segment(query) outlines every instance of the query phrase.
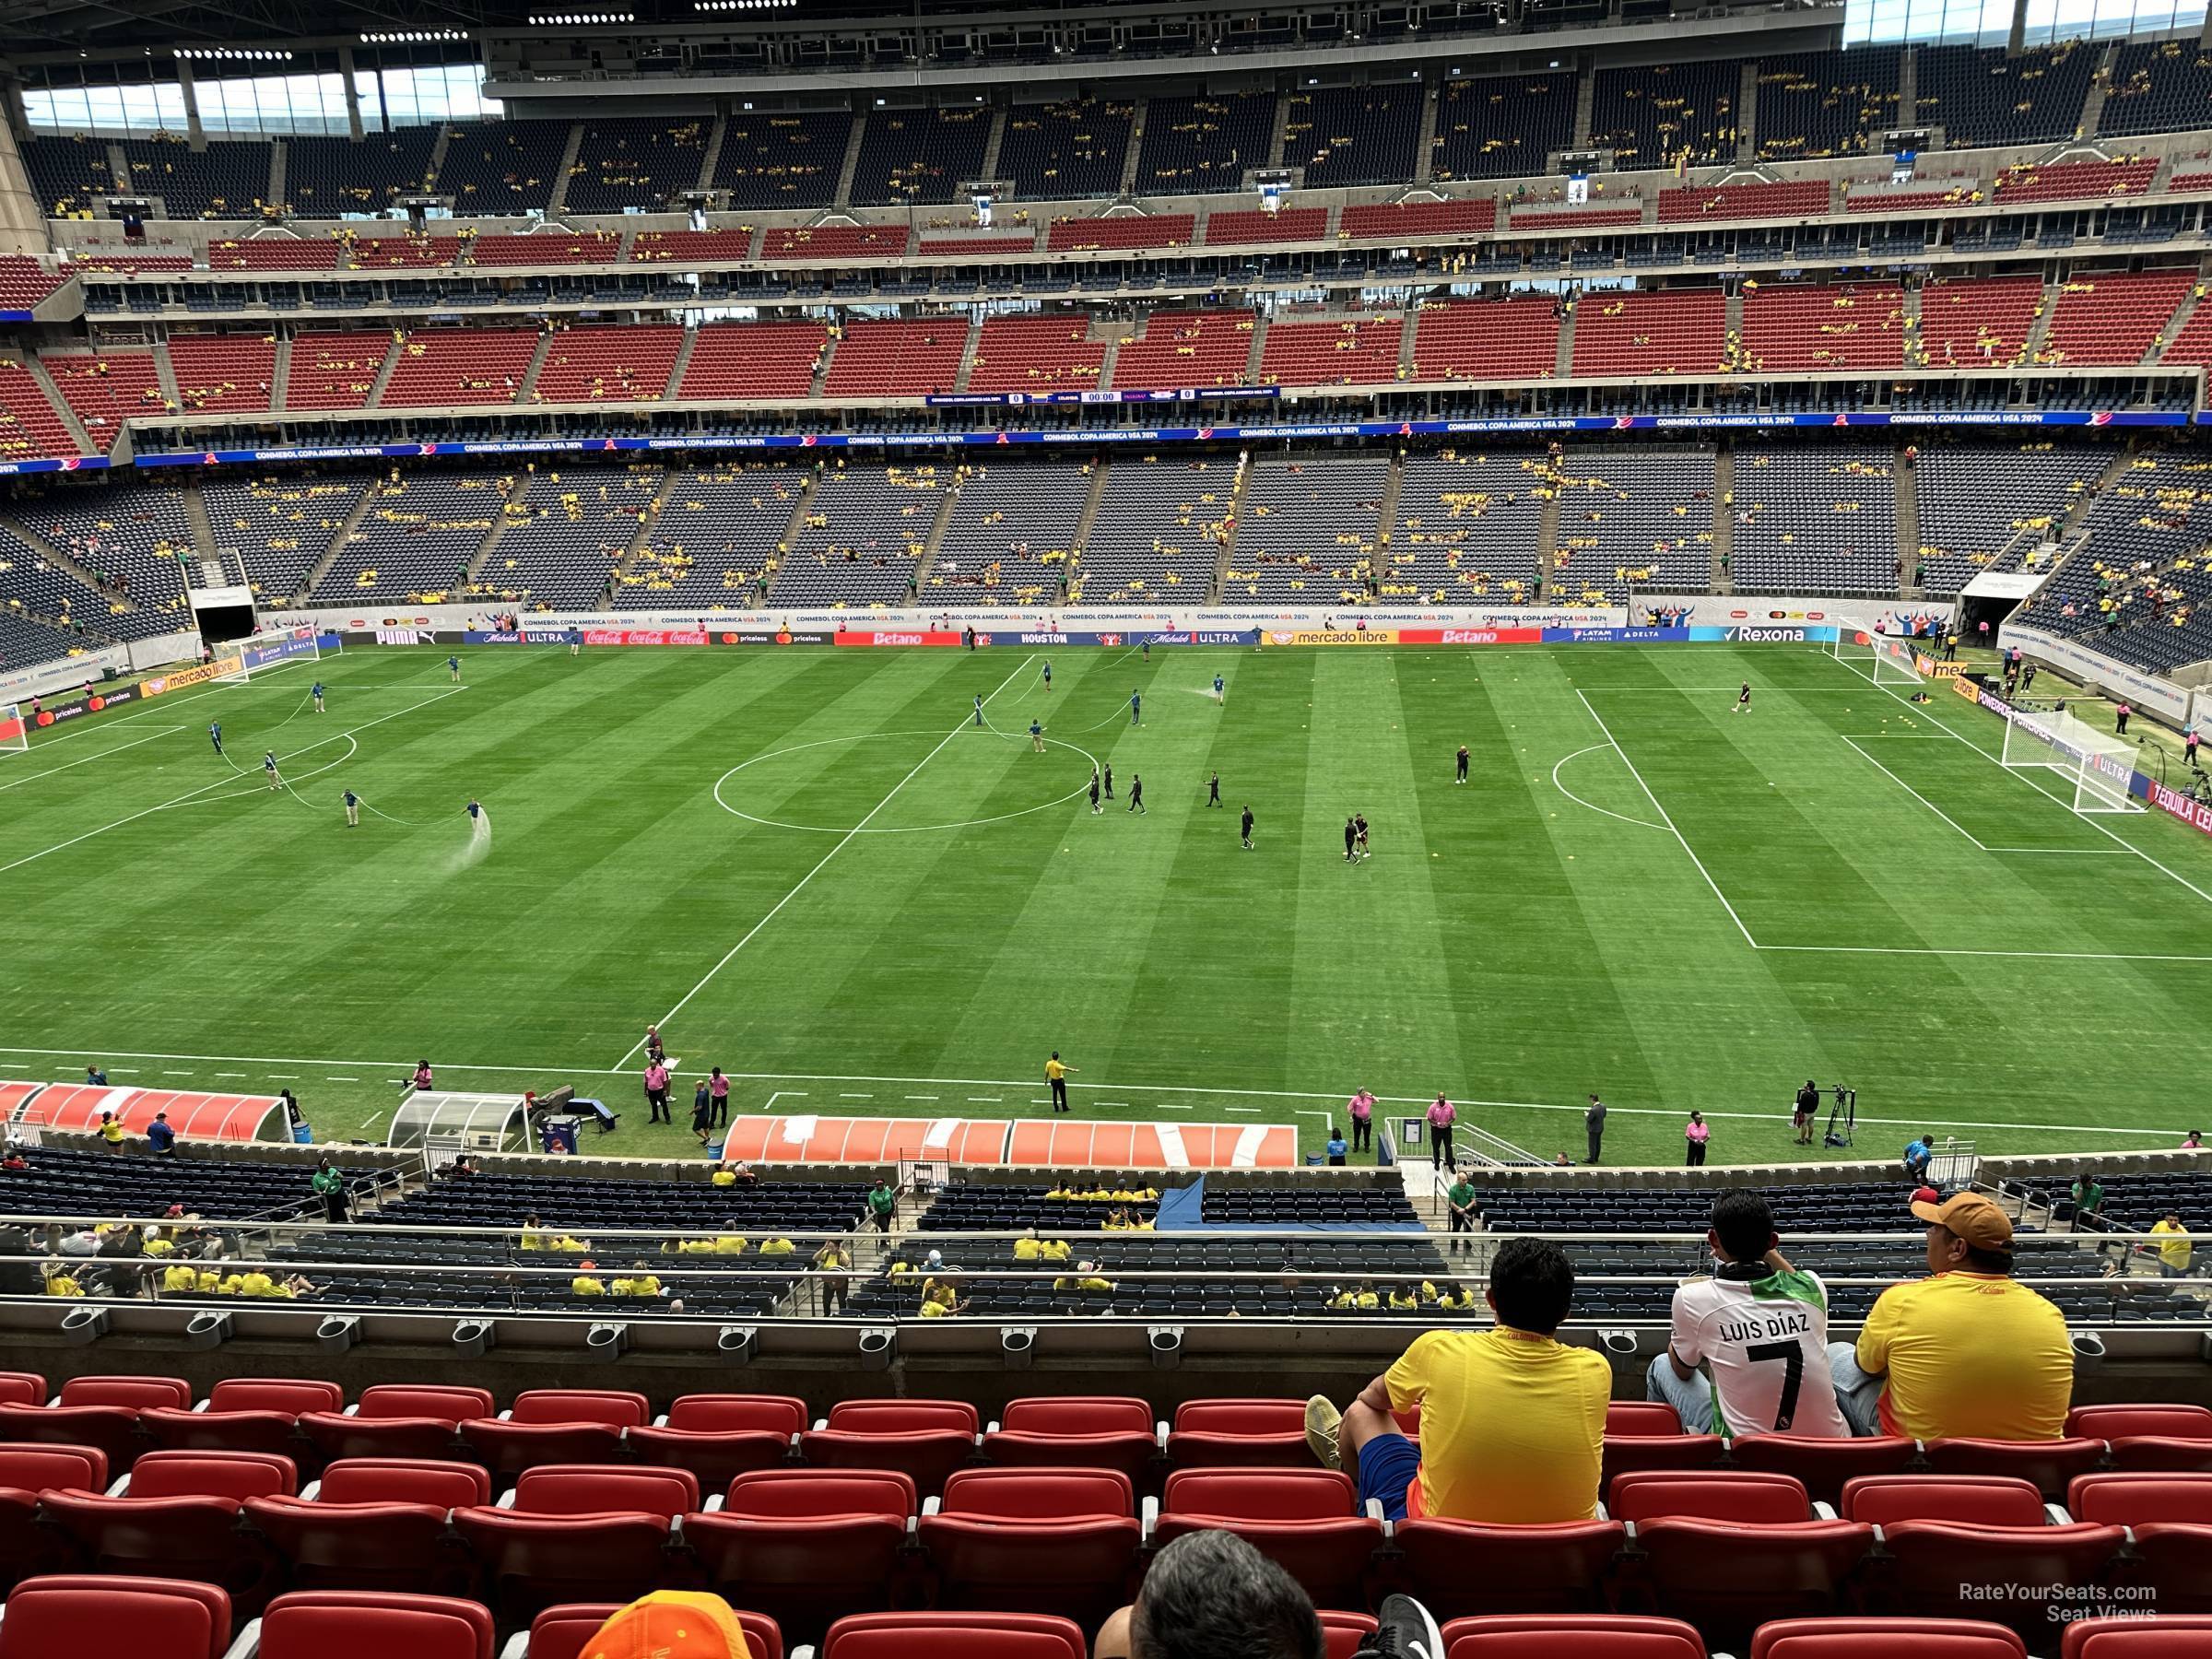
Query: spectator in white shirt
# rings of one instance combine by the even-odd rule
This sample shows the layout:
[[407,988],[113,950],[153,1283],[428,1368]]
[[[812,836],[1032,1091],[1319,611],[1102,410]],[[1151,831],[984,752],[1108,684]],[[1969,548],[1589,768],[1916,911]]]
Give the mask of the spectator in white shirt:
[[1653,1361],[1647,1376],[1647,1398],[1674,1405],[1687,1432],[1735,1436],[1771,1432],[1846,1439],[1852,1431],[1835,1400],[1827,1347],[1828,1298],[1818,1276],[1794,1269],[1779,1250],[1770,1207],[1757,1192],[1729,1188],[1714,1203],[1708,1237],[1715,1272],[1687,1280],[1674,1292],[1669,1350]]

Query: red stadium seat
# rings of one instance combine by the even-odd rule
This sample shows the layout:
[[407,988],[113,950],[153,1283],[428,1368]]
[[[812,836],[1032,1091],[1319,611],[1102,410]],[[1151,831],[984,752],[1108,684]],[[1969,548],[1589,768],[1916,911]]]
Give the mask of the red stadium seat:
[[1917,1454],[1917,1443],[1908,1437],[1832,1438],[1777,1434],[1738,1436],[1730,1445],[1730,1461],[1739,1469],[1790,1475],[1801,1481],[1813,1501],[1837,1504],[1845,1484],[1857,1477],[1904,1472]]
[[2083,1593],[2100,1582],[2125,1541],[2122,1527],[2089,1524],[1996,1525],[1935,1520],[1901,1519],[1883,1525],[1884,1568],[1868,1590],[1869,1611],[1993,1620],[2011,1627],[2032,1643],[2046,1641],[2060,1618],[2088,1605]]
[[233,1378],[218,1381],[210,1391],[206,1408],[211,1414],[250,1411],[282,1412],[295,1417],[307,1411],[342,1411],[345,1401],[342,1388],[335,1382],[319,1380]]
[[1967,1620],[1841,1618],[1774,1621],[1756,1631],[1749,1659],[2026,1659],[2027,1650],[2018,1634],[2004,1626]]
[[493,1496],[489,1474],[479,1465],[456,1461],[361,1458],[333,1463],[325,1471],[315,1497],[323,1504],[375,1503],[427,1504],[449,1509],[489,1502]]
[[97,1448],[40,1443],[26,1445],[0,1445],[0,1487],[34,1492],[50,1488],[95,1492],[104,1492],[108,1485],[106,1458]]
[[39,1373],[18,1371],[0,1371],[0,1405],[43,1405],[48,1396],[46,1379]]
[[490,1391],[472,1387],[428,1385],[376,1385],[365,1390],[358,1405],[349,1413],[303,1412],[299,1428],[327,1459],[378,1457],[444,1459],[457,1454],[457,1429],[463,1420],[491,1417],[495,1409]]
[[2212,1525],[2212,1474],[2109,1472],[2077,1477],[2068,1488],[2066,1507],[2073,1519],[2136,1528],[2146,1524],[2175,1524]]
[[1716,1434],[1638,1434],[1623,1437],[1608,1431],[1603,1441],[1600,1491],[1609,1494],[1618,1477],[1633,1472],[1701,1470],[1717,1468],[1726,1449],[1725,1440]]
[[1886,1526],[1900,1521],[1947,1521],[1976,1525],[2041,1526],[2047,1523],[2042,1498],[2032,1483],[2017,1477],[1980,1476],[1901,1475],[1859,1477],[1846,1486],[1838,1512],[1844,1518]]
[[1447,1519],[1410,1519],[1398,1524],[1394,1537],[1408,1588],[1440,1620],[1485,1615],[1605,1611],[1610,1567],[1626,1544],[1626,1527],[1616,1519],[1526,1525],[1490,1525]]
[[493,1416],[497,1407],[489,1390],[458,1385],[378,1384],[365,1390],[353,1413],[360,1418],[382,1419],[438,1418],[453,1425],[472,1418]]
[[742,1474],[730,1485],[723,1512],[687,1515],[684,1533],[709,1586],[735,1606],[757,1607],[775,1618],[790,1639],[810,1641],[841,1615],[888,1608],[916,1500],[915,1484],[904,1472],[785,1469]]
[[39,1494],[50,1488],[96,1493],[105,1490],[106,1458],[98,1449],[49,1445],[0,1446],[0,1585],[9,1586],[67,1564],[61,1540],[40,1521]]
[[288,1411],[253,1409],[196,1411],[164,1407],[140,1413],[140,1426],[159,1447],[174,1451],[237,1452],[283,1455],[298,1461],[314,1451],[299,1430],[297,1414]]
[[1166,1444],[1167,1460],[1173,1468],[1208,1468],[1236,1466],[1312,1467],[1312,1455],[1304,1439],[1304,1401],[1253,1398],[1188,1401],[1178,1406]]
[[2154,1474],[2112,1473],[2080,1476],[2070,1486],[2066,1509],[2077,1521],[2127,1527],[2132,1539],[2130,1571],[2156,1593],[2149,1606],[2161,1613],[2212,1615],[2212,1473]]
[[951,1472],[974,1461],[978,1418],[974,1407],[964,1401],[841,1401],[831,1408],[824,1428],[809,1430],[801,1440],[804,1461],[822,1468],[900,1470],[912,1477],[920,1494],[935,1496]]
[[517,1482],[512,1508],[520,1513],[569,1516],[639,1512],[672,1518],[700,1508],[700,1495],[696,1478],[686,1470],[660,1467],[614,1467],[585,1465],[542,1465],[523,1472]]
[[[288,1583],[297,1590],[406,1591],[463,1594],[473,1593],[477,1580],[473,1562],[449,1525],[450,1506],[442,1502],[329,1500],[275,1498],[249,1500],[242,1506],[243,1516],[283,1562]],[[481,1468],[473,1471],[489,1484]]]
[[494,1630],[490,1611],[476,1602],[421,1594],[307,1590],[281,1595],[269,1605],[261,1626],[259,1659],[375,1659],[404,1653],[410,1659],[493,1659]]
[[298,1492],[297,1468],[289,1457],[253,1453],[162,1451],[144,1453],[133,1467],[125,1495],[135,1499],[213,1496],[242,1500],[250,1497],[291,1496]]
[[517,1396],[505,1419],[520,1424],[554,1424],[595,1423],[622,1428],[643,1426],[652,1420],[646,1396],[636,1392],[598,1390],[531,1390]]
[[699,1478],[702,1489],[721,1491],[739,1474],[790,1463],[794,1439],[806,1428],[806,1403],[789,1395],[692,1394],[677,1399],[663,1424],[632,1428],[627,1434],[628,1450],[641,1463],[688,1469]]
[[1130,1477],[1116,1470],[975,1468],[959,1470],[947,1477],[938,1513],[923,1515],[917,1531],[934,1582],[933,1605],[946,1608],[1060,1613],[1094,1633],[1109,1614],[1131,1599],[1137,1576],[1142,1534]]
[[99,1405],[65,1407],[0,1405],[0,1441],[86,1446],[100,1451],[112,1476],[128,1470],[141,1452],[151,1449],[134,1406]]
[[1938,1439],[1925,1442],[1923,1453],[1931,1470],[1937,1473],[2014,1476],[2032,1481],[2053,1502],[2063,1499],[2069,1482],[2077,1475],[2092,1472],[2103,1463],[2105,1447],[2101,1440],[2072,1437],[2054,1441],[2019,1442],[1971,1438]]
[[222,1659],[231,1641],[231,1606],[223,1591],[211,1585],[168,1579],[57,1575],[32,1579],[18,1586],[7,1598],[5,1619],[0,1619],[0,1659]]
[[672,1529],[668,1516],[648,1513],[535,1514],[493,1507],[473,1506],[456,1511],[451,1520],[480,1568],[484,1593],[504,1625],[524,1624],[547,1607],[581,1598],[626,1604],[660,1586],[667,1570],[667,1553]]
[[1606,1435],[1628,1438],[1682,1434],[1683,1427],[1675,1406],[1664,1402],[1636,1401],[1612,1401],[1607,1404],[1605,1430]]
[[1790,1476],[1739,1471],[1677,1472],[1661,1470],[1627,1472],[1614,1484],[1608,1512],[1615,1519],[1634,1524],[1659,1517],[1688,1517],[1756,1525],[1803,1522],[1811,1519],[1809,1500],[1803,1486]]
[[1317,1616],[1322,1625],[1325,1646],[1325,1659],[1352,1659],[1366,1641],[1378,1628],[1377,1620],[1371,1615],[1337,1610],[1317,1610]]
[[467,1449],[487,1465],[503,1485],[534,1466],[551,1465],[618,1464],[623,1461],[623,1430],[601,1422],[516,1422],[483,1417],[462,1423],[459,1433]]
[[1010,1401],[1001,1422],[985,1434],[982,1450],[987,1461],[1000,1465],[1117,1469],[1142,1485],[1161,1455],[1150,1406],[1141,1399],[1114,1396],[1048,1396]]
[[2110,1441],[2144,1436],[2212,1441],[2212,1407],[2193,1405],[2161,1404],[2154,1405],[2101,1405],[2073,1407],[2064,1427],[2067,1436]]
[[241,1499],[226,1496],[108,1497],[49,1489],[41,1495],[41,1512],[69,1540],[80,1570],[102,1573],[185,1579],[220,1586],[241,1616],[255,1613],[276,1587],[276,1559],[265,1541],[240,1529]]
[[[620,1604],[570,1604],[546,1609],[532,1623],[524,1659],[582,1659],[586,1645],[609,1616],[620,1610]],[[775,1621],[753,1611],[735,1610],[747,1637],[751,1659],[783,1659],[782,1639]]]
[[1661,1614],[1691,1622],[1723,1650],[1741,1650],[1757,1626],[1770,1619],[1828,1616],[1841,1605],[1844,1588],[1874,1544],[1873,1526],[1860,1522],[1814,1520],[1802,1485],[1787,1476],[1747,1472],[1704,1473],[1632,1472],[1613,1485],[1612,1513],[1634,1524],[1634,1583]]
[[188,1407],[194,1403],[190,1386],[181,1379],[129,1376],[88,1376],[65,1381],[56,1402],[59,1406],[116,1406],[137,1410],[163,1406]]
[[1445,1659],[1706,1659],[1706,1646],[1695,1629],[1671,1618],[1598,1615],[1576,1616],[1520,1616],[1454,1619],[1442,1627]]
[[1219,1529],[1234,1533],[1277,1561],[1300,1583],[1316,1606],[1367,1606],[1371,1561],[1384,1539],[1382,1522],[1357,1512],[1356,1488],[1349,1477],[1335,1470],[1254,1468],[1175,1469],[1167,1478],[1153,1542],[1159,1547],[1189,1532]]
[[1086,1659],[1083,1633],[1068,1619],[1045,1615],[1013,1613],[949,1612],[856,1615],[841,1619],[829,1630],[821,1659]]
[[2113,1467],[2124,1470],[2183,1472],[2212,1472],[2212,1409],[2197,1406],[2162,1405],[2155,1406],[2106,1406],[2077,1407],[2068,1415],[2067,1435],[2101,1439],[2109,1443],[2109,1460]]
[[2212,1616],[2172,1616],[2162,1613],[2154,1618],[2111,1617],[2074,1621],[2065,1629],[2061,1659],[2200,1659],[2212,1649]]

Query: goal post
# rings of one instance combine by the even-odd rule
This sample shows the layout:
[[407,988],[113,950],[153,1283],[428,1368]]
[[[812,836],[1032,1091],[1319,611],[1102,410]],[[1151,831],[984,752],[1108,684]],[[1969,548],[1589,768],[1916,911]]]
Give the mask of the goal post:
[[2057,774],[2069,789],[2068,804],[2078,814],[2124,814],[2144,812],[2147,806],[2128,791],[2136,750],[2123,738],[2096,730],[2071,714],[2056,712],[2027,714],[2017,712],[2006,723],[2001,760],[2006,769],[2017,771],[2047,770]]
[[265,674],[304,661],[318,661],[323,653],[317,629],[309,627],[265,630],[235,641],[228,650],[235,650],[241,665],[237,675],[229,677],[236,683],[251,681],[256,674]]
[[29,747],[28,737],[28,723],[17,704],[0,704],[0,754],[27,752]]
[[1846,627],[1838,629],[1838,635],[1830,653],[1878,686],[1919,686],[1920,680],[1912,641]]

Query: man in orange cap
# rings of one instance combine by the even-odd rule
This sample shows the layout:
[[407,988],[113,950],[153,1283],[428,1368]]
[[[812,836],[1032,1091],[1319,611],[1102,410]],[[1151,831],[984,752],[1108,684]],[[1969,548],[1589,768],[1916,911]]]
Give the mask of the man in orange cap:
[[580,1659],[752,1659],[750,1648],[736,1614],[723,1598],[700,1592],[661,1591],[653,1593],[615,1612],[585,1645]]
[[1988,1196],[1970,1191],[1939,1202],[1916,1196],[1910,1208],[1926,1225],[1927,1278],[1892,1286],[1877,1300],[1855,1344],[1833,1342],[1830,1355],[1838,1399],[1855,1434],[1903,1435],[1924,1440],[1962,1436],[2011,1441],[2055,1440],[2063,1435],[2075,1363],[2063,1315],[2053,1304],[2013,1277],[2013,1228],[2008,1215]]

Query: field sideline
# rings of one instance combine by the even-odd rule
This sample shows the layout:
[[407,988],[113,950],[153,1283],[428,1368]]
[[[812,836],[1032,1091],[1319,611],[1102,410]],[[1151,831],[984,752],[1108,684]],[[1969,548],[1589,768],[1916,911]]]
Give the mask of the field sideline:
[[[2212,996],[2212,844],[2157,815],[2087,820],[1995,760],[2000,727],[1947,692],[1916,708],[1811,647],[1556,647],[1325,652],[1028,650],[911,652],[475,650],[456,691],[441,648],[370,650],[159,700],[0,760],[0,867],[13,907],[0,1074],[67,1077],[100,1059],[117,1082],[298,1091],[323,1136],[380,1135],[402,1071],[427,1055],[451,1087],[577,1085],[627,1113],[606,1150],[677,1152],[688,1128],[646,1130],[634,1074],[644,1023],[661,1018],[683,1085],[710,1062],[738,1077],[737,1109],[992,1116],[1035,1112],[1044,1054],[1064,1052],[1085,1114],[1298,1124],[1311,1144],[1354,1084],[1408,1104],[1444,1088],[1472,1120],[1535,1151],[1581,1153],[1581,1102],[1594,1088],[1613,1108],[1607,1162],[1677,1161],[1688,1107],[1713,1117],[1715,1162],[1788,1157],[1787,1095],[1807,1075],[1859,1088],[1862,1156],[1932,1126],[2015,1151],[2170,1145],[2191,1126],[2165,1059]],[[495,826],[489,857],[470,865],[464,805],[477,795]],[[1371,819],[1373,857],[1347,866],[1341,826],[1354,809]],[[1093,760],[1113,766],[1116,797],[1094,818],[1083,796]],[[349,784],[377,811],[349,830],[337,802]],[[292,788],[266,790],[257,762],[273,747]],[[1239,847],[1236,812],[1250,803],[1257,846]],[[1453,750],[1466,743],[1472,782],[1452,783]],[[231,761],[215,756],[205,727],[219,716]],[[329,712],[304,706],[319,674]]]

